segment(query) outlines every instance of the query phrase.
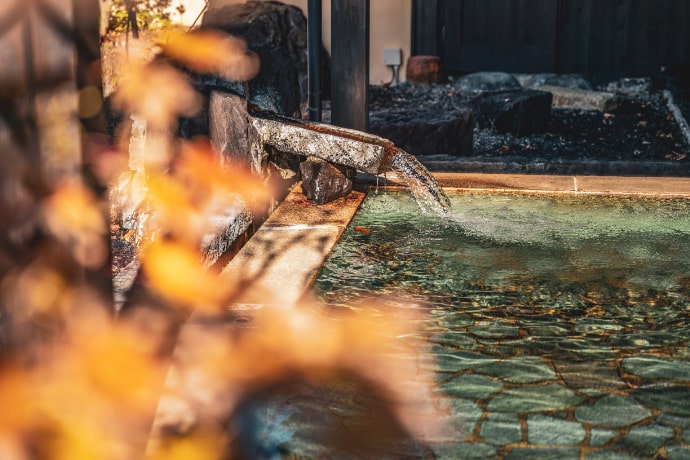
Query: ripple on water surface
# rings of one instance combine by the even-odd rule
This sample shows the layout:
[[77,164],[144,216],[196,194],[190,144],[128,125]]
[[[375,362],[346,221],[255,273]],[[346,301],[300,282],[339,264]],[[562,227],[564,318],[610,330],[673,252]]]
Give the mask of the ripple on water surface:
[[424,213],[409,194],[380,191],[369,196],[318,277],[315,290],[326,304],[350,309],[410,309],[426,313],[416,336],[427,341],[420,356],[434,356],[420,368],[433,370],[439,383],[437,391],[448,403],[459,431],[452,441],[433,444],[438,458],[614,458],[665,458],[666,453],[684,455],[690,428],[690,320],[690,200],[464,193],[450,196],[452,210],[441,219]]
[[[512,354],[542,354],[550,352],[573,357],[610,357],[612,352],[628,354],[645,349],[665,349],[686,341],[690,330],[685,321],[690,310],[690,201],[679,199],[469,193],[451,194],[452,212],[442,218],[421,213],[411,194],[383,191],[371,194],[327,262],[316,284],[316,292],[329,304],[347,305],[375,295],[388,295],[429,308],[429,331],[449,330],[467,334],[484,351]],[[486,323],[508,322],[511,327],[486,333]],[[455,322],[454,318],[460,311],[465,321]]]

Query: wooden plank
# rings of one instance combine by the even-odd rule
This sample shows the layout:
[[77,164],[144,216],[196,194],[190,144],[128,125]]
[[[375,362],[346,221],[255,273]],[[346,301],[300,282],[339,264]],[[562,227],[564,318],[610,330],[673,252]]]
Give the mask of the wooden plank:
[[465,0],[461,2],[448,0],[442,3],[445,26],[442,49],[442,59],[445,69],[452,73],[462,73],[481,70],[495,70],[513,72],[543,72],[554,71],[556,50],[556,23],[558,16],[558,3],[551,0]]
[[331,50],[332,58],[331,65],[332,73],[331,80],[332,102],[332,123],[339,126],[365,131],[368,129],[368,95],[369,73],[369,23],[370,9],[369,0],[333,0],[331,16]]
[[412,32],[411,55],[438,55],[440,32],[439,4],[438,0],[413,0],[412,7]]
[[556,71],[562,73],[580,73],[587,74],[589,67],[589,52],[590,30],[591,23],[589,19],[591,16],[592,0],[571,1],[565,0],[560,0],[556,37]]

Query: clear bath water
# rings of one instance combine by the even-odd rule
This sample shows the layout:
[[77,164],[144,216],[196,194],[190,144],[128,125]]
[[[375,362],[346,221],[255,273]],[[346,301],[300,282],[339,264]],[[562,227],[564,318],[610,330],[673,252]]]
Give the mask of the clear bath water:
[[[400,353],[419,373],[435,380],[429,393],[419,391],[419,399],[432,400],[439,411],[431,416],[448,426],[452,434],[424,437],[422,448],[410,443],[404,455],[395,450],[366,458],[510,459],[690,459],[690,200],[590,196],[463,193],[450,195],[452,211],[443,217],[423,213],[410,194],[385,191],[370,194],[325,265],[315,285],[315,293],[323,300],[325,310],[337,317],[359,314],[364,308],[385,322],[393,315],[415,324],[417,330],[389,338],[413,343],[412,351],[402,346]],[[309,439],[300,444],[293,440],[294,452],[308,452],[317,441]],[[331,415],[343,413],[341,405],[324,403]],[[346,401],[358,401],[363,395],[353,394]],[[409,382],[393,382],[404,389]]]
[[[609,359],[644,349],[663,349],[667,353],[686,356],[690,331],[690,201],[681,199],[660,199],[590,196],[463,193],[451,195],[452,212],[444,218],[422,214],[412,196],[401,192],[371,193],[326,263],[316,283],[315,290],[328,305],[349,308],[365,298],[382,297],[389,303],[411,304],[428,310],[432,342],[443,330],[467,333],[456,345],[444,340],[443,344],[462,348],[464,343],[485,353],[505,356],[527,354]],[[476,326],[497,327],[495,332],[480,333]],[[497,325],[506,325],[507,335],[501,334]]]

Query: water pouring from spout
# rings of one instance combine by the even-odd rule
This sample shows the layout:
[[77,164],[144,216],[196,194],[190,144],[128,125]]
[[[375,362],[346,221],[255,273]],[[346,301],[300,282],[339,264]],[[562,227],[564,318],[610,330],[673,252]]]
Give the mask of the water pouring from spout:
[[444,216],[450,213],[451,209],[450,200],[436,180],[426,168],[412,155],[401,149],[397,149],[390,159],[391,169],[398,173],[412,192],[418,204],[423,211],[437,214]]

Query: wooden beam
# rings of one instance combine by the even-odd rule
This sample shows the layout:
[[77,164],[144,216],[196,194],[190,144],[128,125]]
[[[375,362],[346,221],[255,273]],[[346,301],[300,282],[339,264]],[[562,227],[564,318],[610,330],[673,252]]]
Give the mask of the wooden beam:
[[369,73],[369,25],[370,7],[369,0],[332,0],[331,27],[331,46],[332,60],[331,65],[332,123],[339,126],[365,131],[368,129],[368,95]]

